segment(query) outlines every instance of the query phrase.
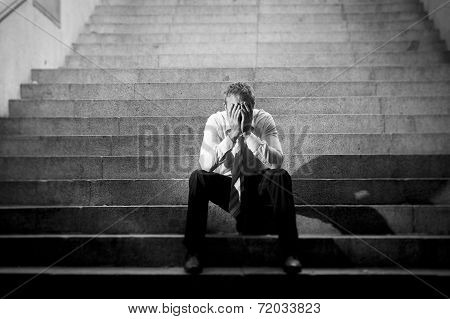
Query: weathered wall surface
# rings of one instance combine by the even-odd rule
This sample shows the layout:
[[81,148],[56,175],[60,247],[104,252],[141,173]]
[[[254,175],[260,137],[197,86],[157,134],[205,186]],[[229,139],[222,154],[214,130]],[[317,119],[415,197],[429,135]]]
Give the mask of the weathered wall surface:
[[[69,53],[70,49],[63,44],[69,45],[76,40],[78,34],[100,0],[61,0],[59,4],[60,12],[59,23],[50,17],[42,8],[48,7],[48,13],[54,15],[56,3],[54,0],[39,0],[37,4],[30,0],[17,7],[17,12],[13,12],[0,22],[0,116],[8,116],[8,99],[19,98],[20,83],[29,82],[32,68],[55,68],[63,65],[65,56]],[[0,1],[0,13],[5,9],[5,4],[10,4],[16,1]]]

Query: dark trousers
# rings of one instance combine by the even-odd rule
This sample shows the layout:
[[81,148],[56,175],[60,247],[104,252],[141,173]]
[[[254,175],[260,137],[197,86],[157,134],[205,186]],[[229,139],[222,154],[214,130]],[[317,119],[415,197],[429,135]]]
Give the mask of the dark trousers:
[[[283,169],[267,169],[244,177],[246,194],[242,199],[240,213],[236,219],[237,231],[244,234],[278,234],[283,255],[296,255],[298,235],[297,229],[294,202],[292,192],[292,182],[289,173]],[[231,177],[198,169],[191,174],[189,181],[189,196],[185,235],[183,242],[189,252],[200,252],[203,248],[208,216],[208,202],[211,201],[227,211],[231,186]]]

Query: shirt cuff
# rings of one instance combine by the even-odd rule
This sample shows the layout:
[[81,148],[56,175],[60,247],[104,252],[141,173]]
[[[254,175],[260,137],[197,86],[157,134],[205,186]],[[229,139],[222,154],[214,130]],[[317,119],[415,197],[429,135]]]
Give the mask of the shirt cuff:
[[218,145],[219,154],[219,158],[223,157],[227,152],[233,148],[234,144],[230,137],[227,134],[226,136]]
[[248,134],[244,134],[245,140],[248,147],[251,151],[255,154],[260,146],[263,144],[262,140],[252,133]]

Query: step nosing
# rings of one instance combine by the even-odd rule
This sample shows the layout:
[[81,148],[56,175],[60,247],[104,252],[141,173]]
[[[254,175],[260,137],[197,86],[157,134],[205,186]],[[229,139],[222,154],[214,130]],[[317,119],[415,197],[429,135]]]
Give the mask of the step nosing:
[[[46,139],[63,138],[91,138],[100,137],[104,138],[111,137],[128,137],[126,138],[141,136],[153,136],[157,137],[164,136],[168,137],[185,136],[202,136],[204,133],[184,134],[166,134],[162,133],[160,134],[142,134],[138,135],[134,134],[126,135],[106,135],[102,134],[94,135],[76,135],[78,134],[70,135],[20,135],[14,134],[8,135],[4,135],[4,138],[29,139],[38,139],[42,138]],[[409,136],[413,137],[422,136],[432,136],[441,135],[443,136],[450,135],[450,133],[446,132],[432,133],[398,133],[394,132],[390,133],[353,133],[349,132],[343,133],[322,133],[318,132],[316,133],[290,133],[285,135],[300,135],[323,136],[362,136],[360,137],[369,136],[373,137],[388,136]]]
[[[44,183],[55,182],[59,183],[94,182],[118,182],[141,181],[187,181],[190,179],[187,177],[183,178],[105,178],[101,179],[95,178],[69,179],[27,179],[17,180],[19,179],[10,180],[6,179],[0,180],[0,183]],[[450,180],[450,177],[407,177],[403,178],[399,177],[393,178],[381,178],[377,177],[365,178],[304,178],[292,177],[292,181],[375,181],[442,181],[446,181]]]
[[[108,124],[111,122],[123,120],[132,122],[150,120],[170,120],[177,121],[181,123],[187,123],[193,121],[207,120],[208,115],[174,115],[162,116],[156,115],[144,116],[136,116],[131,115],[127,116],[102,116],[104,117],[94,116],[90,117],[84,116],[61,116],[57,117],[45,116],[27,116],[0,118],[0,122],[12,124],[15,122],[32,122],[37,123],[46,121],[55,123],[62,122],[70,122],[70,124],[75,124],[81,122],[106,122],[98,124]],[[295,113],[287,114],[285,113],[279,114],[271,112],[272,117],[281,121],[289,119],[307,120],[322,120],[325,118],[329,120],[355,120],[366,119],[376,121],[381,119],[396,120],[415,119],[419,120],[430,119],[445,119],[450,118],[450,114],[397,114],[353,113],[307,113],[303,114]],[[10,135],[12,134],[0,132],[0,135]],[[360,130],[360,133],[364,133],[364,130]],[[15,135],[22,135],[21,132]],[[421,134],[420,131],[415,134]],[[122,134],[118,136],[126,135],[128,134]],[[71,136],[69,135],[60,135],[63,136]],[[136,135],[130,133],[129,135]]]
[[[150,71],[160,72],[161,71],[176,71],[180,70],[187,71],[185,70],[193,71],[217,70],[224,71],[222,70],[237,71],[254,71],[277,70],[297,70],[312,69],[331,68],[346,69],[346,66],[327,66],[323,67],[319,66],[281,66],[279,67],[241,67],[243,68],[229,67],[224,68],[216,67],[194,68],[193,67],[183,68],[178,67],[159,69],[161,68],[144,68],[146,67],[138,68],[104,68],[101,70],[97,70],[90,68],[79,68],[67,67],[60,69],[39,69],[33,68],[32,71],[37,72],[50,72],[54,73],[70,71],[78,72],[83,71],[81,72],[90,71],[94,72],[111,70],[114,71],[145,72]],[[409,66],[383,66],[357,65],[352,69],[366,69],[391,68],[420,69],[429,69],[430,66],[413,65]],[[450,69],[450,64],[443,63],[432,65],[431,67],[438,68],[445,68]]]
[[[116,275],[138,275],[143,276],[147,275],[154,276],[168,275],[177,276],[189,276],[182,267],[142,267],[118,266],[112,267],[98,266],[88,267],[54,266],[50,268],[46,267],[30,266],[19,266],[15,267],[0,267],[0,274],[14,275],[23,274],[56,275]],[[446,277],[450,276],[450,272],[448,269],[416,268],[409,267],[407,271],[398,268],[380,267],[363,267],[362,266],[349,268],[340,267],[330,268],[318,268],[304,267],[298,276],[318,276],[323,275],[330,276],[340,276],[344,275],[355,276],[368,276],[373,275],[394,276],[410,276],[411,272],[420,276],[427,276]],[[280,275],[284,277],[285,273],[278,267],[258,267],[237,266],[233,267],[208,267],[202,272],[202,277],[209,276],[231,276],[236,275],[241,276],[264,275]]]
[[[94,205],[90,206],[86,205],[43,205],[16,205],[12,206],[4,205],[0,205],[0,210],[28,210],[51,209],[122,209],[126,208],[129,209],[144,208],[153,209],[188,208],[188,204],[175,204],[173,205],[165,204],[163,205]],[[300,208],[307,208],[311,207],[318,208],[365,208],[369,207],[384,208],[434,208],[438,209],[445,208],[450,208],[450,204],[363,204],[313,204],[309,205],[303,204],[295,204],[295,207]]]
[[[42,103],[49,102],[73,102],[84,103],[89,102],[100,103],[121,102],[123,103],[157,101],[192,101],[201,100],[205,101],[218,100],[223,101],[223,98],[215,97],[207,98],[202,97],[194,98],[174,98],[152,99],[153,98],[145,99],[105,99],[67,98],[63,99],[47,98],[34,98],[26,97],[28,98],[15,99],[9,100],[15,102],[32,102],[36,103],[38,102]],[[450,95],[445,96],[427,95],[405,95],[401,96],[383,95],[367,95],[363,96],[320,96],[310,97],[288,96],[273,96],[257,97],[256,100],[299,100],[297,99],[306,100],[331,100],[362,99],[376,99],[374,100],[385,99],[401,100],[410,99],[449,99]]]
[[[295,83],[302,84],[334,84],[338,83],[343,84],[393,84],[397,83],[401,84],[410,83],[416,84],[427,83],[441,83],[450,84],[450,79],[443,80],[420,80],[414,81],[406,80],[402,81],[398,80],[380,80],[344,81],[331,82],[325,81],[272,81],[268,82],[260,81],[247,81],[248,83],[257,84],[265,84],[269,83],[276,84],[291,84]],[[129,86],[134,83],[64,83],[25,83],[20,85],[29,87],[50,86],[58,86],[65,87],[70,85],[71,87],[92,86]],[[136,83],[136,85],[143,86],[141,85],[164,84],[182,85],[189,84],[226,84],[234,82],[232,81],[205,81],[201,82],[146,82]],[[449,95],[442,95],[445,96],[450,96],[450,92]],[[266,98],[263,96],[259,98]]]
[[[57,239],[78,238],[93,238],[97,239],[108,238],[143,238],[154,239],[176,238],[180,239],[184,238],[184,234],[103,234],[94,233],[90,234],[14,234],[6,235],[0,234],[0,240],[5,239],[22,239],[53,238]],[[420,234],[414,235],[352,235],[333,235],[325,234],[321,235],[317,234],[300,234],[298,237],[299,240],[329,239],[338,240],[366,239],[381,240],[392,240],[392,241],[404,239],[429,240],[437,239],[450,240],[450,235],[424,235]],[[270,240],[277,239],[278,235],[247,235],[235,234],[206,234],[206,237],[211,239],[218,238],[255,239],[265,239]]]

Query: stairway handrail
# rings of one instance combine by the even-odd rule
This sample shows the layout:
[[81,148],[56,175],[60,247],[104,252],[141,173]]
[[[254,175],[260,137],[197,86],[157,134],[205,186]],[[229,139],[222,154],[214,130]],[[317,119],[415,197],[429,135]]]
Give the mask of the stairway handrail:
[[5,19],[13,12],[26,2],[28,0],[15,0],[3,10],[1,11],[0,12],[0,23]]

